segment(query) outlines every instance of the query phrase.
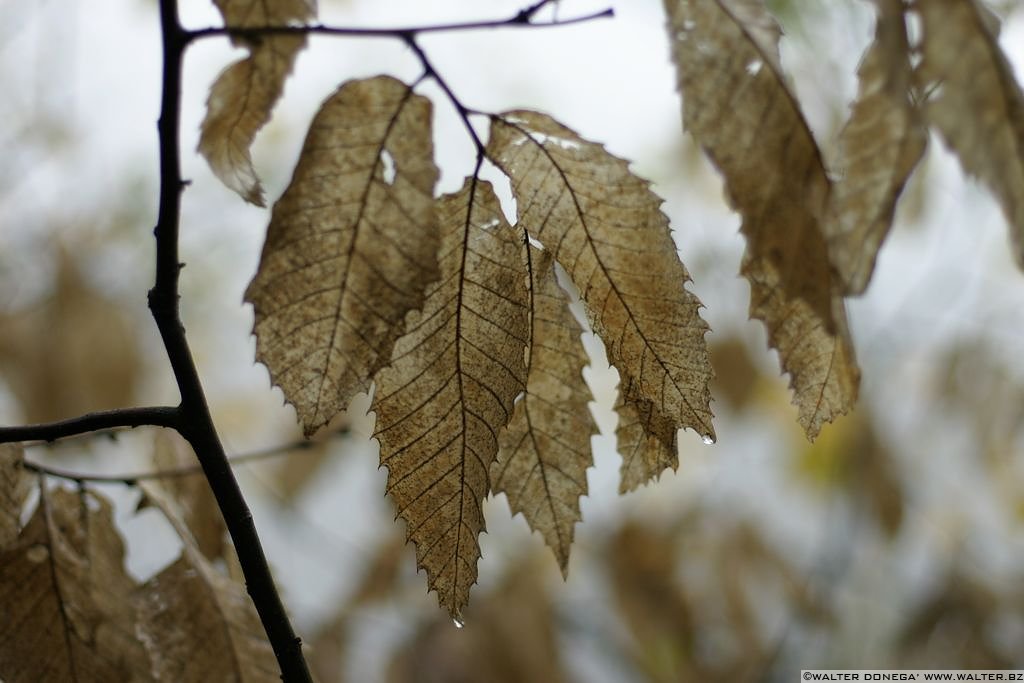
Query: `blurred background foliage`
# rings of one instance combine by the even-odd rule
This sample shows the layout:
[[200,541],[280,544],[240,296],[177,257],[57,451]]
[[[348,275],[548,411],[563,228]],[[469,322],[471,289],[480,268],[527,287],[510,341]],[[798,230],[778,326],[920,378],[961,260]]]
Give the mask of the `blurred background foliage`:
[[[1004,221],[990,196],[963,176],[937,138],[912,181],[868,295],[850,303],[853,332],[864,374],[860,408],[807,444],[761,327],[746,319],[747,286],[736,274],[743,246],[715,175],[680,127],[658,0],[616,4],[617,19],[564,31],[433,36],[424,44],[468,104],[482,108],[541,108],[635,163],[662,196],[709,323],[719,443],[707,448],[693,433],[681,435],[680,469],[628,496],[618,497],[613,405],[617,379],[598,341],[587,335],[594,414],[601,428],[567,583],[540,541],[500,498],[488,502],[481,573],[463,629],[456,629],[428,595],[384,492],[365,395],[313,446],[238,468],[267,548],[321,681],[508,681],[785,681],[802,667],[1024,668],[1024,331],[1024,277],[1009,259]],[[96,409],[175,401],[175,390],[144,303],[152,275],[159,53],[153,0],[50,0],[0,5],[0,146],[0,416],[5,424],[53,420]],[[216,181],[192,152],[207,86],[233,53],[225,43],[203,42],[187,56],[183,161],[193,183],[184,197],[183,313],[219,428],[230,451],[240,453],[297,440],[294,415],[252,360],[251,311],[239,302],[257,261],[267,214],[240,202]],[[774,0],[769,4],[786,29],[782,56],[826,157],[846,114],[857,62],[871,35],[871,6],[861,1]],[[345,78],[384,72],[415,79],[415,63],[397,42],[313,40],[255,152],[272,197],[281,193],[317,102]],[[30,457],[90,473],[134,472],[189,464],[189,447],[151,429],[30,449]],[[324,22],[348,25],[400,25],[512,14],[517,2],[322,0]],[[103,486],[117,501],[133,574],[146,579],[176,555],[174,536],[153,515],[133,514],[138,494],[128,487]],[[473,160],[457,119],[439,106],[436,137],[444,190],[454,188]],[[222,556],[223,529],[198,477],[176,482],[209,557]],[[1024,80],[1024,14],[1016,1],[992,4],[1005,20],[1003,44]],[[183,0],[183,14],[189,26],[212,25],[217,16],[206,0]],[[563,17],[604,7],[599,1],[561,0]]]

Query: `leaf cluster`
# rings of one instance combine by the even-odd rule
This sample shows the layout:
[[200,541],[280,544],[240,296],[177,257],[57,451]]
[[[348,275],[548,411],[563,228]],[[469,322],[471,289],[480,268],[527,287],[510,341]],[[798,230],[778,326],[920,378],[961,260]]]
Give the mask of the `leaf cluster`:
[[[400,35],[424,65],[424,76],[411,85],[388,76],[348,81],[324,101],[310,126],[291,183],[273,207],[259,268],[245,295],[254,307],[258,357],[295,409],[308,437],[329,423],[358,392],[372,391],[381,464],[388,468],[387,488],[441,604],[458,620],[476,576],[484,497],[502,491],[552,548],[564,573],[591,460],[589,394],[580,372],[587,361],[558,268],[579,292],[589,327],[601,338],[621,379],[618,403],[623,492],[678,466],[677,433],[685,427],[714,442],[708,383],[712,377],[699,301],[685,286],[690,276],[679,260],[660,198],[618,158],[545,114],[524,110],[485,114],[464,106],[410,34]],[[683,122],[723,177],[727,200],[740,215],[747,246],[741,270],[751,287],[750,314],[763,322],[790,382],[799,422],[809,439],[856,403],[860,379],[844,298],[865,292],[904,186],[925,152],[929,125],[939,131],[967,169],[993,188],[1010,221],[1018,256],[1024,219],[1024,136],[1021,91],[996,40],[997,22],[977,0],[878,1],[877,33],[859,68],[860,89],[841,137],[839,168],[827,168],[778,57],[781,30],[760,0],[665,0],[669,40],[683,100]],[[200,149],[220,178],[250,202],[262,203],[262,192],[247,152],[277,99],[303,37],[267,34],[213,84]],[[423,80],[435,80],[461,117],[477,148],[476,166],[459,191],[437,197],[430,100],[415,91]],[[218,3],[228,25],[244,27],[307,21],[312,8],[288,2],[254,19],[236,3]],[[516,209],[507,216],[492,185],[478,175],[487,162],[507,177]],[[920,20],[923,34],[912,44],[906,28],[912,14]],[[483,119],[490,125],[485,144],[472,121]]]

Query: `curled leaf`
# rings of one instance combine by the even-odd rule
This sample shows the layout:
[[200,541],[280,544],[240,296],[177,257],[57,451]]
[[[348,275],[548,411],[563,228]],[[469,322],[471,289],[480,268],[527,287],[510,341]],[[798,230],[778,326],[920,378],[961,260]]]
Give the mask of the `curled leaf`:
[[930,0],[914,4],[923,22],[922,61],[918,68],[918,79],[923,90],[930,95],[925,105],[925,114],[929,123],[937,128],[949,146],[957,155],[965,171],[980,178],[993,192],[1001,205],[1010,227],[1015,259],[1024,268],[1024,94],[1014,76],[1014,69],[997,42],[998,20],[981,4],[973,0]]
[[909,101],[912,73],[902,0],[878,0],[880,8],[875,40],[869,48],[859,68],[859,94],[840,139],[841,165],[846,170],[843,179],[834,185],[823,230],[827,240],[832,265],[836,270],[847,294],[860,294],[864,292],[872,274],[878,252],[891,227],[896,203],[911,173],[923,156],[928,140],[916,107]]
[[811,440],[818,434],[823,423],[849,411],[857,398],[859,376],[840,290],[831,273],[821,225],[831,189],[817,146],[796,102],[784,83],[777,48],[778,31],[769,30],[772,20],[760,0],[665,0],[674,60],[683,101],[684,123],[723,175],[728,199],[743,217],[741,230],[747,241],[741,270],[751,285],[750,315],[765,322],[771,347],[778,349],[783,370],[789,374],[800,423]]
[[684,287],[690,277],[677,255],[666,217],[660,210],[661,201],[645,181],[630,173],[627,162],[608,153],[602,146],[583,139],[549,117],[532,111],[515,111],[493,118],[487,154],[511,179],[521,224],[554,255],[579,289],[590,324],[605,343],[611,363],[619,370],[623,383],[640,398],[651,401],[663,415],[669,416],[679,428],[690,428],[707,437],[714,438],[708,383],[713,375],[704,338],[708,326],[699,316],[700,301]]
[[[257,359],[269,368],[273,382],[282,388],[288,401],[294,404],[307,436],[329,422],[356,392],[368,390],[373,376],[388,361],[395,341],[403,332],[406,313],[423,305],[425,286],[437,278],[438,239],[433,193],[438,171],[433,161],[430,102],[396,79],[385,76],[343,84],[323,105],[313,121],[291,183],[274,208],[258,271],[245,295],[254,306]],[[394,178],[385,178],[386,163],[394,164]]]
[[407,527],[407,538],[415,543],[418,566],[427,570],[429,588],[437,592],[440,604],[457,619],[477,576],[478,536],[484,529],[482,502],[490,490],[489,471],[498,451],[498,433],[511,420],[515,397],[526,388],[524,357],[529,327],[524,240],[506,223],[490,183],[470,178],[459,192],[442,197],[437,204],[441,231],[440,280],[427,289],[423,310],[409,314],[406,334],[395,344],[390,365],[377,374],[373,409],[377,415],[376,437],[380,442],[380,463],[388,468],[387,489]]
[[581,373],[589,361],[580,338],[582,329],[570,311],[566,294],[558,284],[551,253],[531,248],[531,311],[527,367],[528,376],[525,394],[516,405],[512,421],[501,435],[498,457],[491,470],[493,492],[506,492],[512,513],[522,513],[532,529],[539,531],[554,554],[565,576],[576,523],[580,519],[579,498],[587,493],[586,469],[593,463],[589,439],[597,430],[588,406],[591,397]]
[[[305,36],[268,35],[256,40],[235,39],[234,43],[248,46],[250,55],[227,67],[217,78],[211,88],[207,103],[207,113],[201,125],[198,149],[219,179],[247,201],[258,206],[265,206],[263,189],[252,163],[250,148],[257,133],[269,120],[273,108],[283,92],[284,83],[291,71],[297,54],[305,45]],[[269,26],[283,26],[307,21],[316,14],[315,4],[309,0],[214,0],[229,28],[253,28]]]

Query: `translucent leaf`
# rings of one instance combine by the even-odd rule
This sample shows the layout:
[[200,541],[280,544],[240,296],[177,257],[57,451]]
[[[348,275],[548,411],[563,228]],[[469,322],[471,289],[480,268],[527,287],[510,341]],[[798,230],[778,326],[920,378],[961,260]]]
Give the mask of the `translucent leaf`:
[[20,528],[21,512],[25,504],[30,486],[31,478],[27,476],[22,466],[24,454],[21,444],[0,444],[0,550],[4,549],[17,538]]
[[[207,113],[202,123],[198,150],[207,160],[215,174],[229,187],[249,202],[264,207],[263,190],[252,163],[250,147],[258,131],[269,121],[272,109],[282,94],[285,80],[291,71],[297,54],[305,45],[305,36],[268,35],[252,41],[238,39],[233,42],[249,47],[249,56],[227,67],[217,78],[211,88],[207,103]],[[227,26],[235,28],[282,26],[304,22],[316,15],[315,3],[310,0],[215,0]]]
[[532,529],[540,532],[553,552],[565,576],[576,523],[580,519],[579,498],[587,493],[586,469],[593,463],[589,438],[598,431],[588,408],[591,397],[581,373],[589,361],[580,338],[582,329],[570,311],[568,297],[558,284],[550,252],[531,249],[531,311],[527,368],[528,376],[525,394],[516,405],[512,421],[500,437],[498,458],[491,470],[493,491],[506,493],[513,513],[522,513]]
[[859,68],[859,94],[840,139],[842,180],[834,185],[824,228],[831,260],[848,295],[864,293],[871,276],[878,252],[891,227],[896,203],[911,173],[922,157],[927,143],[927,135],[916,108],[909,99],[912,74],[902,0],[878,0],[880,9],[875,38]]
[[42,492],[40,505],[14,545],[0,553],[0,601],[4,615],[0,622],[0,679],[8,683],[123,681],[149,680],[150,665],[136,634],[130,600],[135,584],[123,569],[124,546],[113,524],[111,504],[94,493],[77,495],[60,489]]
[[1010,226],[1012,243],[1018,263],[1024,268],[1024,95],[1014,76],[1013,68],[997,43],[998,20],[982,5],[972,0],[934,0],[914,5],[923,20],[923,59],[919,67],[919,78],[924,91],[932,93],[925,105],[927,121],[938,129],[967,172],[976,176],[989,186],[999,201]]
[[[307,436],[329,422],[357,392],[368,390],[374,373],[388,362],[394,342],[403,332],[406,313],[422,306],[427,285],[437,279],[438,236],[432,191],[439,173],[432,159],[431,104],[398,80],[383,76],[346,83],[325,101],[311,125],[293,180],[274,208],[258,272],[247,290],[246,300],[254,304],[257,359],[269,368],[273,382],[282,388],[288,401],[294,404]],[[389,182],[385,177],[385,157],[394,164],[394,178]]]
[[515,397],[526,388],[524,356],[529,328],[524,239],[505,220],[490,183],[469,179],[458,193],[442,196],[437,206],[442,235],[440,254],[441,280],[428,288],[423,310],[409,315],[407,333],[395,345],[390,365],[378,373],[374,398],[381,462],[388,470],[388,491],[407,527],[407,538],[415,542],[418,566],[427,570],[429,588],[437,592],[440,604],[457,619],[477,576],[478,534],[485,528],[481,504],[491,488],[488,473],[498,452],[498,432],[510,422]]
[[703,436],[714,437],[708,383],[712,376],[704,336],[709,327],[699,316],[700,301],[684,287],[690,276],[678,258],[665,215],[660,210],[661,200],[650,190],[647,182],[630,173],[626,162],[608,153],[602,146],[585,140],[544,114],[518,110],[493,119],[487,154],[511,179],[521,224],[553,254],[579,289],[590,324],[605,343],[611,363],[618,369],[624,386],[652,403],[679,428],[692,428]]
[[765,24],[771,20],[760,0],[665,0],[670,21],[669,30],[683,104],[684,123],[723,175],[728,199],[743,217],[741,230],[748,241],[741,270],[751,284],[750,315],[765,322],[771,346],[778,350],[783,370],[789,374],[801,425],[812,440],[824,423],[850,410],[856,399],[859,377],[839,287],[831,273],[821,226],[831,187],[817,147],[778,66],[777,46],[765,46]]
[[626,390],[621,389],[615,408],[620,420],[616,429],[617,445],[621,458],[619,493],[632,491],[658,477],[666,469],[676,470],[679,464],[677,439],[678,431],[673,421],[656,411],[652,403],[626,394]]
[[143,481],[140,485],[146,502],[157,508],[171,524],[183,542],[182,552],[178,559],[141,587],[134,602],[139,621],[145,628],[144,644],[151,660],[155,680],[188,683],[219,681],[235,683],[280,683],[280,671],[253,604],[243,588],[215,570],[202,554],[176,506],[159,487]]

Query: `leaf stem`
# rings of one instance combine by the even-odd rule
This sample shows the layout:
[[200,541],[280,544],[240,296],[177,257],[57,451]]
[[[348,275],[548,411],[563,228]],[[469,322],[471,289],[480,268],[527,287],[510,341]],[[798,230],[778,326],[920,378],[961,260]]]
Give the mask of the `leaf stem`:
[[428,33],[515,28],[550,28],[568,26],[614,16],[614,9],[610,8],[597,12],[567,19],[538,22],[532,21],[533,16],[551,0],[545,0],[523,10],[512,17],[504,19],[392,28],[372,27],[347,27],[329,26],[320,24],[301,26],[225,27],[212,27],[184,32],[187,42],[212,37],[225,36],[257,39],[269,35],[324,35],[340,37],[394,38],[403,39],[407,36]]
[[176,0],[159,0],[163,47],[163,64],[161,110],[159,119],[160,189],[158,220],[154,233],[156,240],[156,274],[154,287],[149,291],[149,306],[165,347],[180,393],[178,431],[191,444],[220,508],[237,553],[246,584],[281,669],[284,683],[304,683],[312,680],[302,653],[301,640],[295,635],[272,578],[252,517],[217,434],[180,317],[178,283],[180,268],[178,249],[181,193],[185,186],[181,176],[179,153],[180,104],[183,56],[191,35],[181,27]]
[[455,94],[446,81],[435,68],[424,51],[415,40],[415,35],[409,34],[403,37],[404,41],[416,55],[424,69],[424,75],[420,78],[430,78],[438,85],[456,110],[475,145],[477,152],[477,159],[475,176],[479,171],[484,155],[485,146],[469,119],[470,114],[480,113],[466,107]]

